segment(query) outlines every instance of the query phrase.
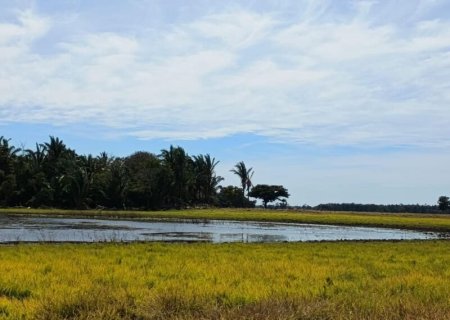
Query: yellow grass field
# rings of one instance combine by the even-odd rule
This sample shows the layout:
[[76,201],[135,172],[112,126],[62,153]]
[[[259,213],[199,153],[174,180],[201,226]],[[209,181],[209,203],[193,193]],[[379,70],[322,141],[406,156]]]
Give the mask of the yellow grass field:
[[450,319],[450,241],[436,241],[284,243],[276,244],[187,244],[183,243],[85,244],[25,244],[0,246],[0,319]]

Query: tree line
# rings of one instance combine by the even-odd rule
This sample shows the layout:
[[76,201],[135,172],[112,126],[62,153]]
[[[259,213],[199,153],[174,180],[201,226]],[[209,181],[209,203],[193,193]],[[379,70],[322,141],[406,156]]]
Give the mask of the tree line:
[[10,140],[0,136],[0,206],[9,207],[15,206],[69,208],[83,209],[94,208],[139,209],[154,209],[183,208],[193,206],[244,207],[254,207],[256,202],[249,197],[261,199],[265,207],[270,202],[289,197],[287,190],[282,186],[260,185],[253,186],[251,181],[254,172],[252,168],[247,168],[244,162],[239,162],[230,170],[240,178],[241,186],[220,186],[224,178],[216,174],[215,169],[219,162],[208,154],[191,156],[181,147],[173,147],[162,150],[158,155],[144,151],[138,151],[126,157],[113,157],[102,151],[98,156],[77,154],[75,150],[69,148],[61,139],[51,136],[48,142],[37,144],[33,149],[20,149],[10,144]]
[[349,203],[328,203],[324,204],[320,204],[316,206],[310,206],[306,205],[297,208],[308,210],[331,211],[342,211],[365,212],[395,213],[438,213],[445,212],[449,206],[443,207],[440,203],[437,205],[406,204],[371,204]]

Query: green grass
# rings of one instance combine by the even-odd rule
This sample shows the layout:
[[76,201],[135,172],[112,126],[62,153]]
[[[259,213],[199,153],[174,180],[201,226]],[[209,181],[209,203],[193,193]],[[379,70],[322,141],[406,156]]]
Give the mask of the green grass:
[[28,244],[0,246],[0,319],[275,319],[450,319],[450,258],[448,241],[406,241],[402,242],[340,242],[273,244],[163,244],[159,243],[111,244]]
[[108,211],[88,210],[84,211],[70,210],[44,209],[0,209],[0,214],[20,214],[78,216],[133,219],[163,219],[167,218],[184,219],[214,219],[248,221],[262,221],[285,222],[326,224],[347,225],[353,226],[358,225],[366,226],[389,227],[421,230],[440,231],[450,231],[450,215],[422,214],[389,214],[337,212],[293,211],[246,209],[203,209],[181,210],[157,211]]

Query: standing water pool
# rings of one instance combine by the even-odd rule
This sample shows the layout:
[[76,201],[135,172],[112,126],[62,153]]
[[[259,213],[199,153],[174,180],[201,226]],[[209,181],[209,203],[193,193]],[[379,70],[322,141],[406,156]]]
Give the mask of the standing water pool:
[[220,220],[163,220],[153,221],[115,220],[80,218],[65,218],[22,216],[0,216],[0,243],[21,242],[105,242],[152,241],[200,241],[217,243],[232,242],[288,242],[311,241],[368,240],[402,240],[425,239],[437,239],[447,236],[436,232],[427,232],[395,229],[328,225],[285,223],[228,221]]

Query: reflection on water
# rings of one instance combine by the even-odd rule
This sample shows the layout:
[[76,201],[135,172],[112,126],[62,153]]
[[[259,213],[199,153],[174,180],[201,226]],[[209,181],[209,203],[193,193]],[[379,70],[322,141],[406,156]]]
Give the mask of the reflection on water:
[[125,221],[119,220],[55,218],[20,216],[0,216],[0,242],[90,242],[113,241],[202,241],[218,243],[225,242],[278,242],[315,241],[326,240],[330,241],[345,240],[393,240],[416,239],[432,239],[441,238],[443,234],[417,231],[377,228],[334,226],[307,224],[295,224],[264,222],[245,222],[210,220]]

